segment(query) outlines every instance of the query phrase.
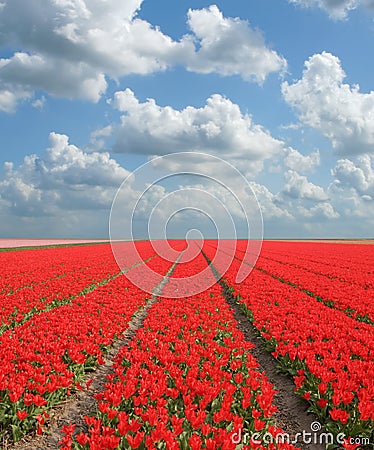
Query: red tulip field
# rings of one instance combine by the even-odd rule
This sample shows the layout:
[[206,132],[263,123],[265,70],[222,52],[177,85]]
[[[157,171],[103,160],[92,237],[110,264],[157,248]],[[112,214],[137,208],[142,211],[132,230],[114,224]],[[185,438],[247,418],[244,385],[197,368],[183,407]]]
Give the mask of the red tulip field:
[[[4,449],[186,449],[361,449],[372,448],[374,441],[374,254],[372,244],[311,242],[265,241],[255,266],[243,283],[235,283],[240,265],[246,264],[247,241],[237,241],[232,256],[232,242],[205,241],[193,259],[184,257],[186,241],[171,241],[170,258],[166,249],[161,257],[148,240],[123,245],[135,245],[141,257],[140,262],[130,253],[119,269],[109,244],[27,249],[1,252],[0,302],[0,443]],[[310,421],[309,430],[298,429],[288,417],[292,413],[291,400]],[[290,384],[288,391],[272,379],[263,358],[267,359]],[[193,275],[204,272],[204,279],[210,287],[197,294]],[[142,264],[162,276],[143,280]],[[230,261],[228,270],[222,271],[228,257]],[[147,284],[147,292],[136,286]],[[280,389],[284,398],[283,403],[278,399]]]

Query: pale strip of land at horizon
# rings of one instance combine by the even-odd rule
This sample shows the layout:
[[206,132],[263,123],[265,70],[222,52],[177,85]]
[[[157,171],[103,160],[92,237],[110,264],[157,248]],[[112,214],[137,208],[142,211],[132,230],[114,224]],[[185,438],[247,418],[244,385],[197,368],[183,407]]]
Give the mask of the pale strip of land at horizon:
[[267,241],[284,242],[300,242],[323,243],[327,243],[348,244],[360,244],[373,245],[374,243],[374,239],[267,239]]
[[31,239],[23,238],[21,239],[0,239],[0,248],[9,248],[41,246],[58,245],[84,244],[89,243],[104,242],[108,242],[109,239],[51,239]]

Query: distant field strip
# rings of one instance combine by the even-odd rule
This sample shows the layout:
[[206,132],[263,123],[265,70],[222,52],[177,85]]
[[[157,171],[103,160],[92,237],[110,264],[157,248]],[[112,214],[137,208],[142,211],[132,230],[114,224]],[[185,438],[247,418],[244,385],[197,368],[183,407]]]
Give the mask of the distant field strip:
[[109,239],[98,239],[94,240],[88,239],[28,239],[0,239],[0,249],[6,248],[29,247],[47,246],[62,245],[87,244],[103,242],[109,242]]

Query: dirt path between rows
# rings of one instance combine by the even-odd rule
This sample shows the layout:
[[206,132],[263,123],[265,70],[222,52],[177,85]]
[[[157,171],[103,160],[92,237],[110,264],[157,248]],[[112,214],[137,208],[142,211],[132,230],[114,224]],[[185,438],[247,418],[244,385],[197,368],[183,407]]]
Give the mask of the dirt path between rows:
[[75,433],[87,433],[88,427],[85,422],[84,416],[92,415],[96,412],[97,402],[94,396],[97,393],[103,391],[107,380],[107,376],[113,372],[113,362],[121,348],[129,344],[135,335],[137,330],[143,327],[144,320],[153,304],[158,301],[159,295],[171,276],[183,253],[182,251],[162,280],[155,288],[151,298],[142,309],[138,311],[129,323],[127,330],[123,333],[122,338],[116,341],[104,358],[104,364],[97,367],[93,373],[87,374],[86,381],[92,380],[89,386],[76,393],[69,399],[58,405],[52,409],[53,417],[48,426],[48,430],[45,435],[38,436],[32,435],[28,435],[20,441],[14,444],[9,444],[3,443],[2,450],[56,450],[60,449],[59,442],[63,436],[60,431],[64,425],[76,424]]
[[143,309],[139,311],[129,324],[121,339],[117,340],[108,353],[104,358],[104,363],[96,368],[95,371],[87,375],[86,380],[91,379],[93,383],[88,387],[86,386],[83,390],[76,393],[69,399],[58,405],[52,409],[53,417],[48,426],[46,434],[39,436],[27,436],[17,443],[10,446],[5,446],[4,449],[9,450],[56,450],[60,448],[59,443],[63,436],[60,431],[63,426],[76,423],[76,433],[87,432],[88,428],[84,420],[84,416],[94,414],[96,410],[97,403],[94,397],[95,394],[104,390],[104,386],[107,381],[107,377],[112,371],[112,365],[114,360],[120,349],[131,341],[135,334],[137,329],[141,327],[149,309],[155,300],[150,300]]
[[[274,398],[274,403],[277,407],[279,411],[274,414],[276,425],[283,429],[290,437],[290,443],[295,437],[296,433],[303,433],[303,429],[307,433],[312,433],[311,428],[312,424],[319,424],[319,420],[316,415],[307,413],[309,404],[294,393],[294,384],[291,376],[280,372],[275,359],[265,348],[264,344],[259,336],[257,331],[247,318],[244,313],[240,311],[239,306],[228,291],[226,287],[222,287],[224,297],[233,310],[234,317],[238,324],[238,328],[244,335],[245,339],[255,345],[252,353],[260,365],[261,370],[267,375],[269,380],[278,392]],[[294,445],[306,450],[325,450],[325,445],[313,444],[299,443]],[[319,436],[320,432],[315,434]],[[318,437],[317,442],[320,442]]]
[[[289,435],[289,442],[299,448],[307,450],[325,450],[326,446],[318,443],[324,441],[320,436],[323,429],[316,432],[312,432],[312,427],[319,428],[320,424],[318,417],[307,412],[309,406],[308,402],[297,396],[294,392],[295,387],[291,376],[280,372],[278,366],[276,359],[267,351],[258,331],[251,323],[247,317],[240,309],[238,304],[232,295],[230,290],[226,284],[220,280],[220,275],[212,264],[208,257],[202,252],[222,288],[222,294],[232,309],[234,318],[237,322],[237,327],[243,334],[246,340],[252,343],[254,346],[252,353],[258,362],[262,371],[267,375],[269,380],[278,392],[274,398],[274,404],[279,410],[274,416],[276,425]],[[312,435],[305,434],[307,442],[310,437],[311,443],[305,443],[301,442],[301,435],[297,445],[295,437],[297,433],[303,433],[303,431]]]

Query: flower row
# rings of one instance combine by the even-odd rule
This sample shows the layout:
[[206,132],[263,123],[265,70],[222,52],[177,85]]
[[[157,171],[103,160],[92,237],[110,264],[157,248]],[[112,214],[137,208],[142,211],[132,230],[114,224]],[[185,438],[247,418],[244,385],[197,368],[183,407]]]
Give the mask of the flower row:
[[[310,402],[314,411],[326,422],[326,427],[335,434],[341,432],[348,436],[369,436],[374,418],[374,396],[373,329],[371,325],[360,323],[348,317],[342,312],[323,305],[304,293],[257,270],[253,270],[248,278],[240,285],[235,285],[235,277],[241,262],[235,259],[225,275],[226,283],[235,288],[239,296],[239,301],[262,336],[268,343],[269,350],[277,357],[285,369],[294,375],[296,391]],[[213,252],[208,246],[205,251],[208,255]]]
[[265,241],[262,250],[260,257],[275,260],[284,264],[302,268],[314,273],[329,277],[329,278],[366,288],[374,288],[374,283],[372,267],[374,266],[374,256],[371,245],[310,242],[287,242]]
[[[283,243],[283,247],[284,254],[281,261],[271,258],[267,256],[269,247],[272,248],[273,243],[266,242],[259,258],[256,264],[256,268],[265,272],[282,281],[293,285],[326,305],[342,311],[349,316],[374,325],[374,311],[373,307],[374,297],[374,289],[369,286],[367,280],[364,287],[361,283],[352,283],[345,280],[344,276],[350,273],[348,269],[340,270],[340,279],[331,276],[329,270],[321,265],[319,270],[310,270],[305,260],[304,264],[307,266],[301,267],[297,257],[292,257],[286,253],[289,246],[293,247],[294,243]],[[240,240],[237,244],[236,257],[242,259],[247,243]],[[358,267],[352,266],[351,271],[355,273],[356,280],[366,273],[359,273]],[[346,244],[340,244],[345,248],[349,249],[350,245]],[[337,245],[329,244],[333,247],[329,250],[332,251]],[[230,253],[230,248],[227,244],[227,253]],[[371,247],[366,245],[361,245],[358,247]],[[367,266],[366,271],[370,270]]]
[[2,265],[0,287],[0,294],[10,295],[25,289],[30,290],[34,286],[38,286],[46,283],[46,281],[63,278],[69,274],[81,271],[82,272],[96,266],[104,268],[110,265],[114,267],[110,246],[106,244],[99,245],[49,248],[41,248],[3,252],[1,254]]
[[[22,271],[18,274],[19,286],[24,287],[0,296],[0,333],[28,320],[35,314],[68,303],[75,297],[83,294],[109,281],[119,275],[120,271],[111,251],[110,245],[96,245],[67,248],[53,248],[12,252],[5,253],[7,260],[7,266],[2,267],[2,273],[10,268],[16,273],[20,258],[22,262]],[[137,246],[142,248],[142,257],[148,258],[155,254],[150,243],[138,243]],[[130,268],[135,263],[135,258],[126,260],[126,267]],[[39,267],[41,260],[46,266]],[[34,264],[39,268],[35,274]],[[33,282],[26,281],[32,276]],[[26,287],[24,283],[29,283]]]
[[[124,276],[120,276],[90,292],[72,299],[71,303],[35,315],[27,322],[3,333],[0,338],[0,352],[2,356],[2,363],[0,367],[0,410],[1,424],[0,435],[9,435],[11,429],[13,440],[17,440],[31,429],[36,428],[41,432],[50,407],[64,399],[73,390],[81,388],[79,383],[87,370],[91,370],[97,364],[103,363],[103,356],[107,347],[127,329],[129,320],[137,310],[145,305],[146,299],[143,291],[137,288]],[[155,258],[148,263],[156,271],[165,273],[172,263]]]
[[[276,409],[273,404],[274,389],[262,372],[251,352],[253,345],[245,340],[243,334],[239,331],[231,309],[221,294],[221,287],[215,284],[207,291],[185,298],[162,298],[149,309],[143,327],[139,328],[128,347],[123,347],[115,361],[114,372],[109,378],[104,391],[97,394],[98,412],[95,417],[84,417],[90,430],[86,433],[74,434],[75,424],[63,427],[64,436],[61,442],[61,449],[82,449],[101,450],[122,448],[157,449],[235,449],[239,443],[241,448],[266,449],[294,449],[290,444],[266,444],[260,439],[266,432],[274,436],[282,431],[274,425],[272,417]],[[168,297],[175,288],[184,292],[196,287],[189,284],[191,274],[198,273],[208,265],[200,254],[189,263],[181,263],[176,267],[171,283],[165,287]],[[246,441],[239,441],[244,435]],[[255,440],[248,438],[255,435]]]

